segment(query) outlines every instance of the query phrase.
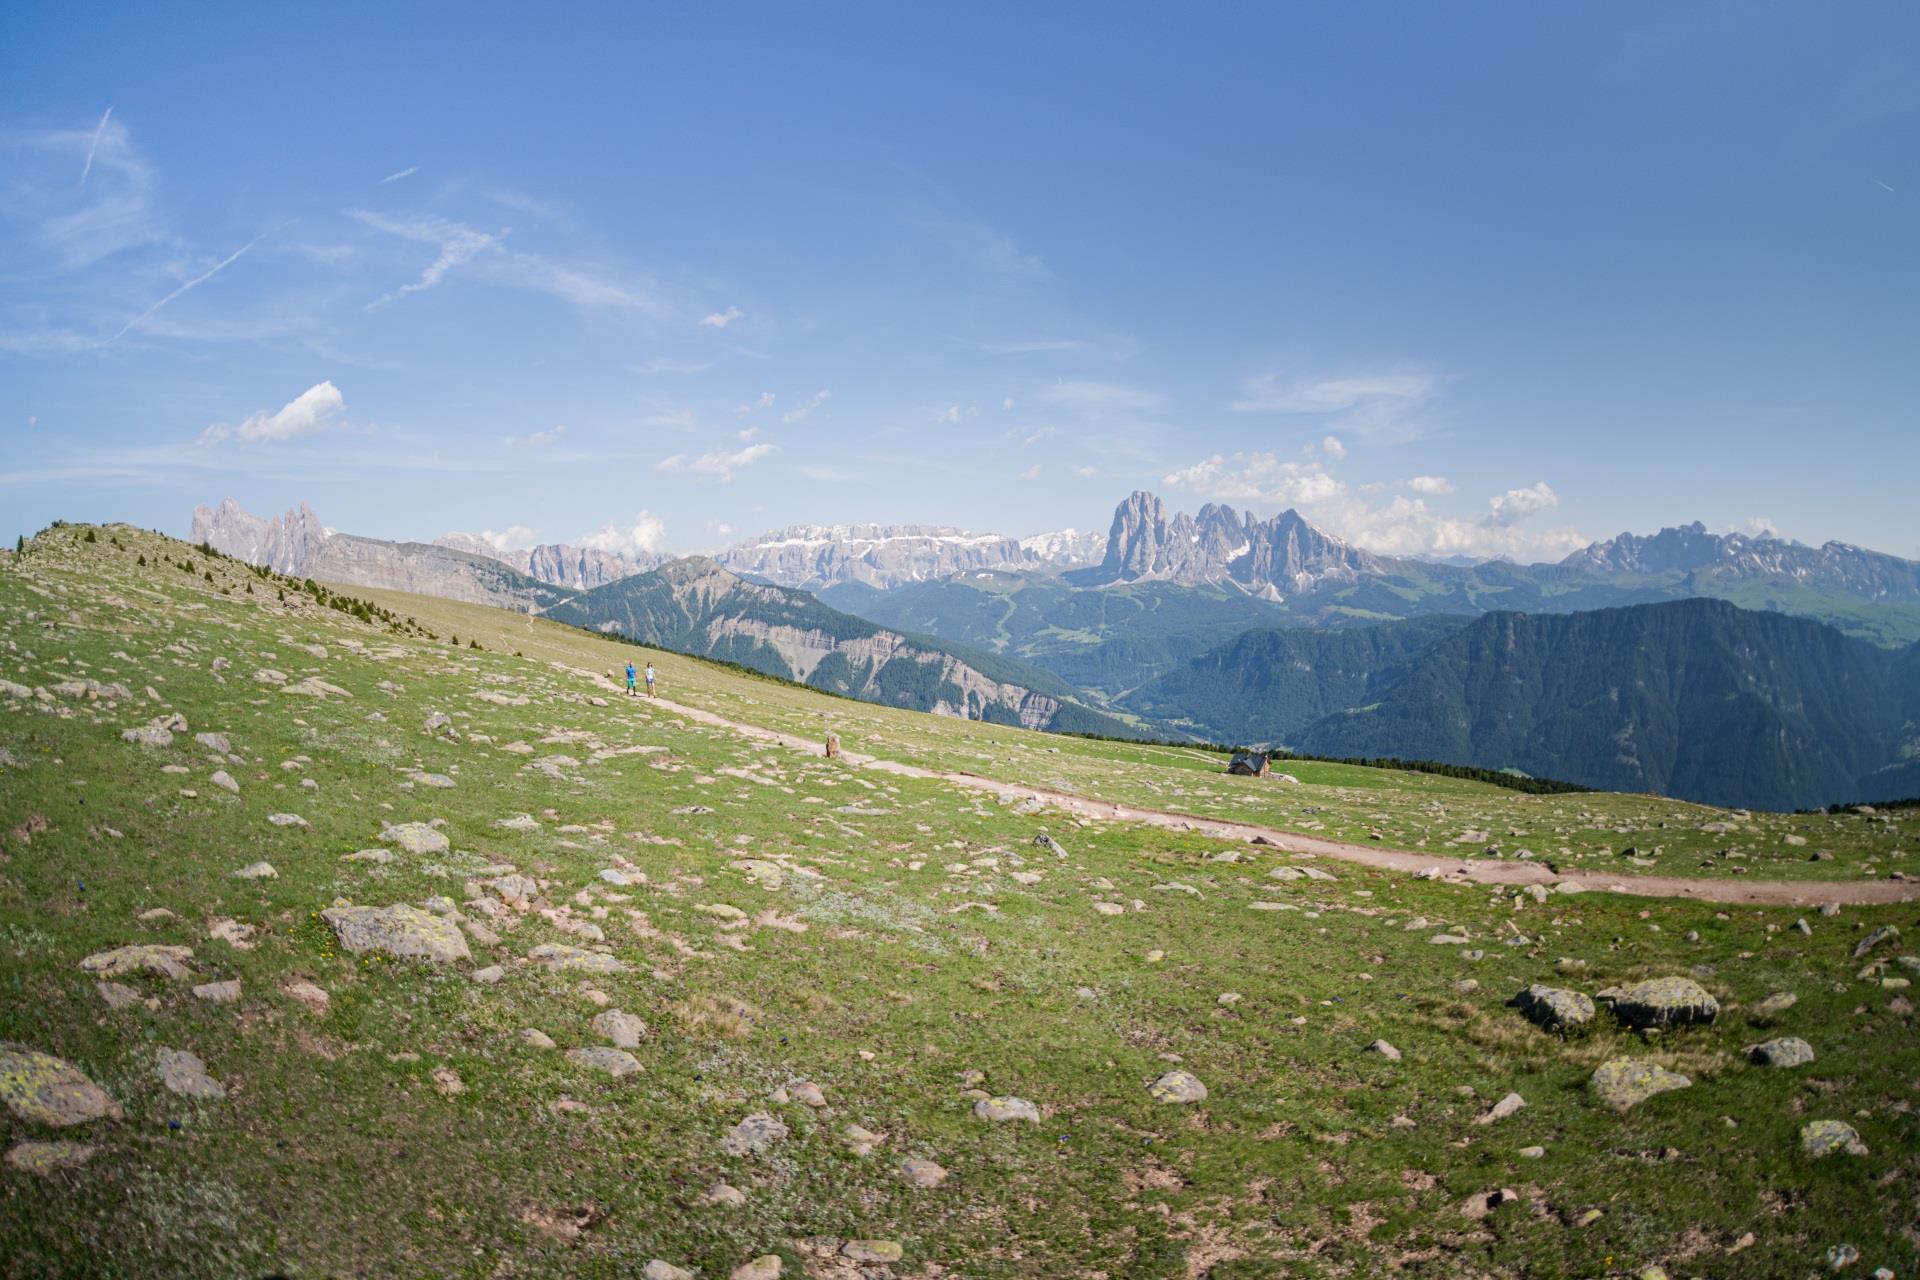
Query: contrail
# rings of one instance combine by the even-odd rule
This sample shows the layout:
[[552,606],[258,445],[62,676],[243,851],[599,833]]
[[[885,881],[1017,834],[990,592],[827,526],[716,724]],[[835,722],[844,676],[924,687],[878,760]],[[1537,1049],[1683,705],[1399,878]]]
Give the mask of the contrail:
[[1890,193],[1897,193],[1894,187],[1877,178],[1869,179]]
[[392,183],[410,176],[418,171],[418,166],[412,166],[389,175],[380,180],[382,184]]
[[242,256],[258,243],[267,233],[262,234],[201,275],[185,283],[152,305],[129,322],[103,345],[110,345],[175,299],[210,279]]
[[81,186],[85,185],[93,163],[99,142],[109,121],[113,107],[110,106],[104,114],[95,131],[90,142],[80,181]]

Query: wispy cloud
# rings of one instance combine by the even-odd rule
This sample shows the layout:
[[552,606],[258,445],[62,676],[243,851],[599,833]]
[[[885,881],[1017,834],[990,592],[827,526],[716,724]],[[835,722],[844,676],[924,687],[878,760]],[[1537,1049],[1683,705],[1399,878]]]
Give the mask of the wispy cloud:
[[1080,339],[1034,339],[1028,340],[981,342],[961,339],[967,346],[994,354],[1015,355],[1078,352],[1091,350],[1094,344]]
[[242,257],[265,237],[263,233],[204,272],[182,284],[130,320],[102,345],[111,345],[137,326],[141,325],[173,301],[210,280]]
[[425,269],[417,281],[403,285],[368,304],[370,310],[407,295],[425,291],[437,285],[449,272],[487,250],[501,245],[505,232],[497,235],[480,232],[456,222],[431,215],[394,218],[364,210],[350,210],[348,215],[370,228],[414,242],[439,246],[439,255]]
[[439,253],[417,281],[401,286],[367,305],[370,310],[407,295],[430,290],[455,269],[470,263],[488,279],[499,284],[545,293],[585,309],[628,309],[663,315],[667,309],[643,290],[582,269],[552,261],[540,255],[506,248],[507,230],[489,234],[459,222],[432,214],[392,216],[365,210],[348,210],[349,215],[371,229],[412,242],[437,246]]
[[1085,380],[1062,380],[1052,384],[1039,392],[1039,398],[1046,403],[1090,411],[1123,411],[1144,412],[1158,409],[1164,405],[1165,397],[1156,392],[1118,384]]
[[379,179],[381,184],[390,184],[407,178],[418,172],[418,166],[410,166]]
[[91,172],[100,141],[109,123],[113,108],[110,106],[103,115],[93,135],[88,147],[79,182],[80,187],[84,187]]
[[261,412],[248,417],[235,429],[219,423],[209,427],[201,435],[202,443],[214,443],[233,438],[249,441],[279,441],[313,434],[325,429],[328,424],[345,406],[339,389],[329,380],[314,385],[272,414]]
[[1878,186],[1890,193],[1897,193],[1895,188],[1889,184],[1877,178],[1870,179]]
[[664,357],[656,357],[631,366],[632,371],[642,376],[672,375],[694,375],[712,368],[712,363]]
[[774,451],[775,446],[765,443],[749,445],[734,452],[711,451],[695,456],[676,454],[655,463],[655,471],[670,473],[689,473],[713,476],[723,483],[730,482],[737,471],[753,464]]
[[724,330],[743,317],[743,312],[738,307],[729,307],[723,312],[715,312],[707,314],[697,322],[699,326]]
[[1193,492],[1213,499],[1283,505],[1301,505],[1328,500],[1344,492],[1344,486],[1318,462],[1283,461],[1274,453],[1242,453],[1231,456],[1217,455],[1166,474],[1162,482],[1173,488]]
[[1336,429],[1374,443],[1398,443],[1429,433],[1430,424],[1423,415],[1439,391],[1440,379],[1425,372],[1387,372],[1326,379],[1286,380],[1271,371],[1245,380],[1242,397],[1230,404],[1234,412],[1319,416]]
[[831,390],[823,389],[817,392],[802,405],[783,414],[781,420],[787,424],[805,420],[824,405],[831,397]]
[[1042,464],[1034,464],[1034,465],[1018,473],[1017,478],[1026,481],[1032,481],[1038,479],[1042,471]]
[[511,446],[520,447],[543,447],[557,443],[566,430],[566,426],[558,424],[550,428],[533,432],[523,437],[507,437],[505,442]]

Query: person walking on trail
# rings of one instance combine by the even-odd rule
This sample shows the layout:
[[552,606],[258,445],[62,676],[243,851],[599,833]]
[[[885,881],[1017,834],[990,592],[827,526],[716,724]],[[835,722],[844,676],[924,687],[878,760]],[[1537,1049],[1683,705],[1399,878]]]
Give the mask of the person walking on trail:
[[656,673],[653,665],[650,661],[645,668],[645,680],[647,696],[651,698],[657,697],[656,682]]
[[630,661],[625,667],[626,691],[629,696],[634,696],[636,692],[636,668]]

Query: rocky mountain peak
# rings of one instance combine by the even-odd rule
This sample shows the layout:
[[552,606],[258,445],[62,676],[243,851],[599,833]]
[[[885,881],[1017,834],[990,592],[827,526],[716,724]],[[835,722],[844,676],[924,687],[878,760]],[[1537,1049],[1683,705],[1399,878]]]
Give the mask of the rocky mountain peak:
[[1109,582],[1160,579],[1186,583],[1216,581],[1235,583],[1263,595],[1303,592],[1329,580],[1346,581],[1381,568],[1380,559],[1316,528],[1291,508],[1265,521],[1222,504],[1208,503],[1195,516],[1179,513],[1169,516],[1160,498],[1146,491],[1136,491],[1117,507],[1100,576]]

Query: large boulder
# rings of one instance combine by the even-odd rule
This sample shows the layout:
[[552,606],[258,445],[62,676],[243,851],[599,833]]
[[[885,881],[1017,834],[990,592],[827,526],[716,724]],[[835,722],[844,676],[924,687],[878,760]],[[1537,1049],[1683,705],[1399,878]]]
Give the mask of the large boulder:
[[67,1127],[105,1118],[119,1118],[123,1113],[111,1097],[76,1067],[62,1059],[31,1049],[0,1048],[0,1099],[19,1120],[48,1127]]
[[1815,1120],[1803,1126],[1800,1132],[1802,1152],[1810,1158],[1819,1159],[1836,1154],[1866,1155],[1870,1152],[1855,1130],[1845,1122],[1834,1120]]
[[455,924],[445,918],[403,903],[385,907],[339,906],[324,910],[321,917],[332,927],[343,948],[352,952],[375,951],[398,957],[419,958],[440,962],[470,959],[470,952],[464,937]]
[[1521,991],[1507,1003],[1512,1007],[1518,1008],[1528,1020],[1549,1031],[1562,1031],[1584,1027],[1591,1023],[1595,1015],[1595,1002],[1583,993],[1538,984],[1534,984]]
[[1784,1068],[1808,1064],[1815,1060],[1814,1050],[1806,1040],[1796,1037],[1782,1037],[1769,1040],[1751,1047],[1748,1051],[1750,1058],[1755,1064]]
[[1642,982],[1625,989],[1604,993],[1602,998],[1610,1001],[1615,1016],[1623,1023],[1633,1028],[1656,1028],[1713,1022],[1720,1010],[1717,1001],[1696,982],[1685,977],[1671,976]]
[[1623,1057],[1604,1062],[1592,1075],[1589,1086],[1598,1099],[1613,1110],[1623,1112],[1658,1094],[1690,1087],[1692,1082],[1688,1077],[1669,1071],[1651,1062]]
[[450,849],[450,841],[446,835],[430,824],[418,822],[408,822],[389,826],[382,831],[379,838],[382,842],[395,845],[407,853],[417,855],[427,855],[445,853]]
[[973,1109],[975,1116],[980,1119],[995,1123],[1015,1122],[1040,1123],[1040,1115],[1034,1104],[1027,1100],[1011,1096],[1000,1096],[978,1099]]

